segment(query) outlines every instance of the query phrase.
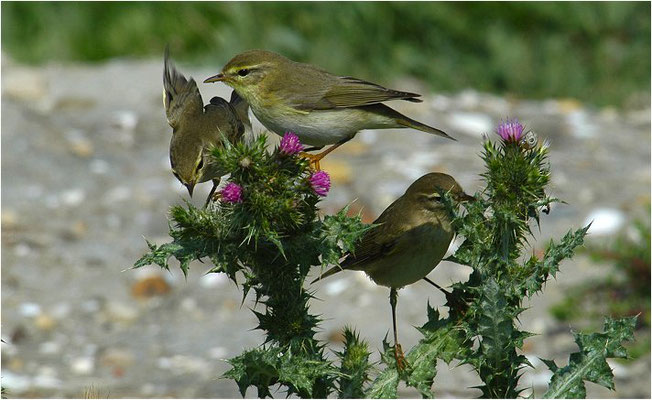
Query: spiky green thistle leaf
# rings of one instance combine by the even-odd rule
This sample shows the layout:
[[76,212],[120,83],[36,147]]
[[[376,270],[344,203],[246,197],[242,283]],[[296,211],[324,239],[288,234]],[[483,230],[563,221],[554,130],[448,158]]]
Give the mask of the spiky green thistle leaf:
[[633,340],[633,332],[636,324],[637,316],[615,320],[608,317],[605,321],[603,332],[590,334],[574,333],[576,343],[580,348],[578,352],[571,354],[569,363],[566,367],[558,368],[554,362],[549,360],[544,360],[547,366],[554,372],[548,390],[544,393],[543,398],[582,398],[586,396],[584,380],[592,382],[614,390],[613,374],[606,360],[608,358],[627,358],[627,352],[621,342]]

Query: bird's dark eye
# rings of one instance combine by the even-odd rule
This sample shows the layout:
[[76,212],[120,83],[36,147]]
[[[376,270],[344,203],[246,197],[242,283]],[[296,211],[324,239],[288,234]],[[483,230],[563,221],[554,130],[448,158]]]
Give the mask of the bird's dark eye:
[[250,70],[248,69],[241,69],[237,72],[239,76],[243,77],[249,74]]

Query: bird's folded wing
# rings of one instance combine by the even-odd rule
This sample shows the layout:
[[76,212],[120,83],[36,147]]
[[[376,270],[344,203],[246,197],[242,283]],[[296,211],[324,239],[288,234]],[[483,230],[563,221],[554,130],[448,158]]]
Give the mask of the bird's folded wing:
[[306,104],[306,107],[314,110],[321,110],[362,106],[376,104],[391,100],[405,100],[413,102],[422,102],[417,98],[420,94],[392,90],[376,84],[355,78],[349,77],[338,77],[323,94],[320,98],[316,98],[314,103],[310,104]]
[[366,233],[360,242],[356,245],[354,253],[349,255],[341,264],[342,268],[349,269],[359,270],[379,259],[390,255],[397,251],[401,251],[401,237],[405,233],[407,226],[401,217],[400,213],[395,212],[395,209],[400,209],[401,205],[395,202],[386,209],[374,223],[378,225]]
[[203,101],[196,83],[192,77],[189,81],[185,76],[178,72],[170,60],[168,50],[166,49],[164,61],[163,83],[164,87],[164,104],[168,123],[174,128],[179,124],[179,120],[184,114],[183,110],[188,110],[193,109],[199,112],[203,106]]
[[208,124],[204,129],[214,135],[213,142],[220,143],[223,135],[233,144],[240,140],[245,130],[244,124],[239,117],[236,110],[231,104],[221,97],[213,97],[205,107],[204,117]]

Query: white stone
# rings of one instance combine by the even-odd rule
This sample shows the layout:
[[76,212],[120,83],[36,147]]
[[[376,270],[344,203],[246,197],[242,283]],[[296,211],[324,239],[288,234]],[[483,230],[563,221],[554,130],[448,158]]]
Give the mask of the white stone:
[[485,114],[472,112],[456,112],[449,115],[447,123],[452,127],[452,132],[458,132],[475,137],[481,137],[483,133],[491,132],[494,124],[492,118]]
[[44,342],[39,345],[39,352],[42,354],[55,354],[59,353],[61,349],[61,345],[59,343],[52,341],[48,341],[50,342]]
[[625,216],[623,212],[617,209],[609,208],[598,208],[591,211],[585,220],[583,225],[586,225],[592,221],[593,222],[588,232],[591,236],[603,236],[612,234],[618,231],[625,222]]
[[350,286],[350,279],[342,278],[331,282],[327,284],[325,290],[328,295],[333,296],[337,296],[345,290]]
[[73,359],[70,366],[72,372],[78,375],[89,375],[94,372],[95,368],[94,363],[94,359],[91,357],[78,357],[80,358]]
[[113,125],[123,130],[132,131],[137,126],[138,120],[138,116],[135,112],[128,110],[122,110],[113,113],[112,120]]
[[73,188],[62,192],[60,197],[63,204],[72,207],[78,206],[80,204],[85,200],[86,195],[85,191],[81,188]]
[[113,320],[119,322],[125,322],[127,323],[132,322],[138,318],[138,312],[136,308],[125,304],[120,302],[112,301],[107,304],[106,311],[108,317]]
[[180,308],[185,311],[187,312],[194,311],[198,308],[196,300],[192,297],[186,297],[181,301]]
[[613,360],[608,359],[610,360],[607,360],[608,365],[611,367],[614,377],[619,378],[624,378],[630,375],[628,369],[619,363]]
[[24,243],[18,243],[14,248],[14,252],[17,257],[25,257],[31,254],[32,250],[30,246]]
[[595,123],[592,123],[593,117],[589,116],[587,112],[583,110],[577,110],[573,111],[566,115],[566,121],[570,127],[570,133],[575,137],[583,139],[587,138],[591,138],[595,136],[598,129]]
[[9,394],[17,394],[22,393],[26,391],[31,387],[32,379],[28,376],[16,374],[6,369],[2,369],[2,387],[6,389]]
[[217,347],[210,348],[208,353],[210,358],[217,359],[223,359],[228,355],[228,351],[225,347],[217,346]]
[[34,317],[41,314],[41,307],[39,304],[28,302],[20,304],[19,309],[20,314],[25,317],[29,318]]
[[209,273],[211,274],[206,274],[201,277],[199,282],[201,286],[205,288],[210,289],[221,287],[227,284],[229,279],[226,274],[222,273]]

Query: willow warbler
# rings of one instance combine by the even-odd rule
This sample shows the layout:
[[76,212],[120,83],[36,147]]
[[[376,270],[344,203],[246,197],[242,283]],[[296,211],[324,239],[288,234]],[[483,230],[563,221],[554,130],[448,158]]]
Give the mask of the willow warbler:
[[397,366],[403,368],[404,358],[398,339],[396,324],[396,312],[397,290],[424,278],[439,264],[446,252],[454,235],[450,220],[441,200],[441,193],[448,192],[458,201],[473,200],[472,196],[466,194],[453,177],[442,173],[430,173],[421,177],[409,186],[405,193],[391,204],[373,223],[377,225],[365,234],[352,253],[347,255],[340,265],[330,269],[314,281],[325,278],[343,270],[356,270],[363,271],[377,284],[390,288],[390,299]]
[[414,120],[381,103],[392,100],[402,100],[420,103],[419,94],[394,90],[356,78],[337,76],[311,65],[295,62],[273,52],[261,50],[252,50],[237,55],[228,62],[219,74],[205,79],[205,83],[221,81],[230,86],[245,99],[260,122],[268,129],[280,135],[290,131],[296,133],[303,143],[320,148],[331,143],[336,145],[312,158],[317,161],[340,145],[353,138],[358,131],[365,129],[400,128],[412,128],[451,139],[445,132]]
[[169,51],[165,49],[163,82],[164,88],[163,98],[167,121],[173,130],[170,146],[170,161],[173,174],[188,190],[191,198],[195,184],[212,180],[213,187],[206,201],[207,205],[225,171],[221,171],[213,164],[210,149],[216,146],[222,146],[222,135],[232,143],[239,141],[243,136],[246,128],[251,129],[251,124],[249,120],[247,103],[234,91],[229,102],[219,97],[213,97],[208,104],[204,106],[202,98],[194,79],[187,79],[175,69],[169,58]]

